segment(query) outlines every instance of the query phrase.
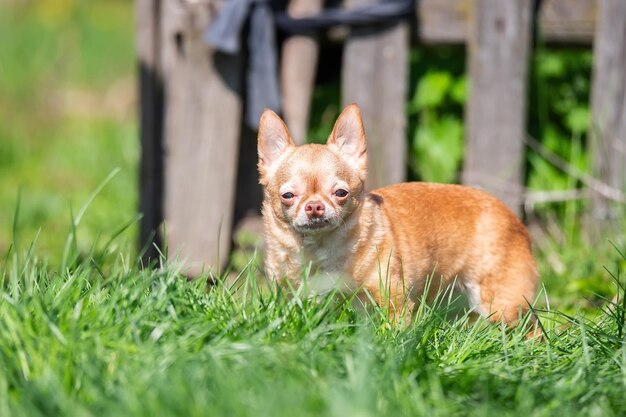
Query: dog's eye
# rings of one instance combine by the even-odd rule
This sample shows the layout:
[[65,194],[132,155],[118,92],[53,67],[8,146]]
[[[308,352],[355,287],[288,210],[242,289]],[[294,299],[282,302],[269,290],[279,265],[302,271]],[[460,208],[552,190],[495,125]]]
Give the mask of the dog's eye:
[[348,191],[343,189],[339,189],[334,192],[335,196],[342,198],[347,196],[348,195]]
[[294,194],[290,192],[287,192],[283,194],[280,196],[284,199],[288,200],[293,198],[294,196]]

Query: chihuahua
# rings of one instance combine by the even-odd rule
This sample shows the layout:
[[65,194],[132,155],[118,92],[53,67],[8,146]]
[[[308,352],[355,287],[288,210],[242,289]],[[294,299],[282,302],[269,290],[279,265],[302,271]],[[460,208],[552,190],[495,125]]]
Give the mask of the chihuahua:
[[286,279],[298,286],[303,269],[310,268],[317,272],[309,280],[328,275],[362,295],[366,292],[395,318],[405,307],[411,312],[429,287],[429,277],[438,281],[429,288],[456,285],[465,292],[473,309],[492,320],[514,325],[528,309],[535,296],[538,275],[531,249],[529,236],[523,224],[501,201],[482,191],[464,186],[417,182],[397,184],[366,192],[367,158],[365,132],[358,105],[353,104],[345,108],[337,120],[326,144],[295,145],[285,124],[273,111],[265,110],[259,122],[258,146],[260,182],[264,189],[263,213],[267,251],[265,264],[267,275],[281,283]]

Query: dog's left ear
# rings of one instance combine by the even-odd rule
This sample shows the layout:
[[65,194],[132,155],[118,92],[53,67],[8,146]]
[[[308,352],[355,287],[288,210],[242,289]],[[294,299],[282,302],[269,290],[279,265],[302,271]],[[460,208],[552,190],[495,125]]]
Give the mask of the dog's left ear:
[[350,164],[354,169],[358,170],[364,182],[367,170],[367,162],[365,132],[360,112],[359,106],[353,103],[346,107],[342,112],[335,123],[333,130],[328,139],[327,144],[332,150]]
[[278,162],[286,152],[295,147],[295,145],[286,126],[280,117],[276,113],[266,108],[262,115],[259,123],[258,140],[258,155],[259,157],[258,166],[261,184],[265,184],[268,177],[276,166]]

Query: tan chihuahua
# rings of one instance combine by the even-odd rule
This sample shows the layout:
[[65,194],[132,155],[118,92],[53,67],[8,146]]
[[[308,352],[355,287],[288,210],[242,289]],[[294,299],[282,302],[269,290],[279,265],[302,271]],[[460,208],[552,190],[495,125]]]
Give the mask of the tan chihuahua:
[[534,300],[538,277],[527,231],[518,218],[500,201],[485,192],[463,186],[428,183],[405,183],[384,187],[368,193],[364,191],[367,161],[365,133],[358,105],[352,104],[341,113],[326,144],[295,145],[285,124],[275,113],[266,109],[260,120],[258,143],[260,182],[264,187],[263,211],[267,252],[265,267],[268,275],[280,282],[287,278],[297,284],[302,271],[310,265],[317,273],[310,280],[325,276],[339,278],[352,289],[369,292],[379,305],[388,306],[393,318],[404,306],[412,310],[426,288],[429,275],[437,280],[433,288],[455,284],[465,291],[473,308],[481,315],[513,325]]

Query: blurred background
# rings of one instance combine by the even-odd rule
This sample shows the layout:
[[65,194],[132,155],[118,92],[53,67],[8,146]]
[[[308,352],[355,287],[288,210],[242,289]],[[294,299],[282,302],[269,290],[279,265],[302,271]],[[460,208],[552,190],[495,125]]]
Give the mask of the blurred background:
[[[100,183],[116,168],[122,169],[93,202],[83,219],[79,233],[85,245],[95,242],[97,237],[111,232],[133,217],[137,210],[137,171],[139,143],[137,137],[135,59],[133,3],[128,0],[97,0],[93,1],[55,0],[3,0],[0,6],[0,94],[0,252],[6,253],[13,240],[14,214],[21,194],[17,227],[21,241],[27,244],[37,238],[39,253],[57,264],[63,252],[71,221],[71,212],[75,215]],[[135,246],[134,229],[123,238],[128,249]]]
[[[5,254],[17,239],[25,246],[36,239],[37,254],[54,266],[59,264],[73,220],[98,186],[111,174],[115,173],[86,210],[78,230],[78,246],[85,252],[114,235],[118,229],[136,218],[139,208],[139,165],[140,147],[138,122],[137,73],[134,3],[129,0],[4,0],[0,1],[0,39],[5,40],[0,48],[0,253]],[[418,46],[414,41],[409,54],[409,94],[405,108],[408,179],[459,183],[464,151],[464,110],[468,87],[464,46]],[[587,143],[592,57],[591,44],[546,44],[538,36],[531,49],[528,90],[528,131],[546,151],[586,174],[591,169]],[[581,221],[590,208],[588,198],[534,204],[525,216],[534,236],[543,280],[555,302],[568,307],[594,306],[602,296],[612,297],[614,285],[602,267],[619,263],[619,253],[606,241],[594,245]],[[332,34],[322,37],[307,137],[309,141],[324,141],[341,109],[341,61],[343,44]],[[531,191],[554,191],[580,188],[580,181],[532,149],[526,149],[525,186]],[[230,258],[232,269],[241,268],[253,254],[259,236],[235,235],[235,251]],[[138,254],[139,225],[136,221],[116,239],[110,251]]]

